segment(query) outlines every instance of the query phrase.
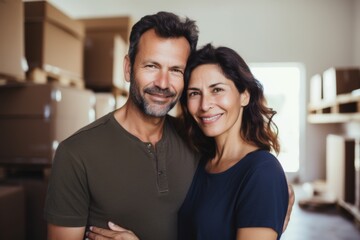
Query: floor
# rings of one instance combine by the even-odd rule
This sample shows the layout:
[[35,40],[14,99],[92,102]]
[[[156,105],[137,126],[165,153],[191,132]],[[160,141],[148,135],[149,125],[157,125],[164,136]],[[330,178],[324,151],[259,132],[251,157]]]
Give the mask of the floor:
[[[282,234],[281,240],[360,240],[360,227],[357,227],[353,220],[342,213],[335,207],[329,207],[321,209],[322,210],[300,208],[297,202],[294,205],[290,221],[286,231]],[[294,186],[295,194],[297,200],[304,198],[304,192],[302,186]]]

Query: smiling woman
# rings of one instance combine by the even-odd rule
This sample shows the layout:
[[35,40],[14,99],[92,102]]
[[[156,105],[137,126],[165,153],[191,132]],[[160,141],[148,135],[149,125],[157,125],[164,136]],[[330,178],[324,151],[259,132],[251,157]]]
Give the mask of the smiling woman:
[[215,48],[209,44],[190,56],[185,73],[185,87],[181,98],[181,102],[190,145],[194,150],[203,155],[202,160],[199,164],[188,193],[179,211],[178,226],[178,239],[224,239],[251,240],[255,239],[272,240],[279,239],[282,233],[288,206],[288,188],[285,174],[278,160],[270,151],[278,154],[280,149],[276,126],[272,119],[276,112],[267,106],[263,92],[262,84],[255,79],[246,63],[236,52],[231,49],[224,47]]
[[246,91],[240,94],[233,82],[224,76],[220,67],[214,64],[204,64],[194,69],[192,73],[192,79],[201,79],[202,81],[190,81],[187,91],[188,99],[188,108],[189,112],[194,118],[198,125],[206,136],[215,137],[221,134],[228,134],[232,131],[240,132],[240,125],[243,107],[247,105],[249,101],[249,93]]

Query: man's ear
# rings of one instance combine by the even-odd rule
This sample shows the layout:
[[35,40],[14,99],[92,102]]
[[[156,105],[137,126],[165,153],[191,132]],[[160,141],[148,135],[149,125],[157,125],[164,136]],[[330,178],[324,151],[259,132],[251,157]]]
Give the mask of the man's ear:
[[129,82],[130,82],[131,69],[131,65],[129,56],[127,54],[124,58],[123,66],[124,70],[124,76],[126,81]]
[[241,106],[243,107],[247,106],[250,100],[250,92],[249,94],[248,90],[246,90],[242,93],[240,93],[240,98]]

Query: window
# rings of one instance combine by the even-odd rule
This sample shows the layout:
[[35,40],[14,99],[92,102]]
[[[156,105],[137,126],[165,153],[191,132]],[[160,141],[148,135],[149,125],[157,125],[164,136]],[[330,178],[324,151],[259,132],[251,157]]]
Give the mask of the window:
[[299,138],[300,134],[299,128],[300,112],[300,83],[303,69],[301,64],[288,63],[274,64],[270,63],[268,64],[250,64],[250,68],[256,79],[257,79],[263,84],[265,96],[269,107],[273,108],[278,113],[274,116],[274,120],[279,130],[279,137],[281,146],[281,150],[278,156],[277,156],[283,167],[286,172],[298,172],[299,168],[299,156],[300,142]]

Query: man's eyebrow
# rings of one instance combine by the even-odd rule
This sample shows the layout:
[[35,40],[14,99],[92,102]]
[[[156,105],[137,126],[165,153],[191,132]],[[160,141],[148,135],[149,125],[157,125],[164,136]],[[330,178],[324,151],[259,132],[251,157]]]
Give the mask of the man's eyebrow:
[[180,69],[184,70],[186,67],[186,65],[173,65],[175,66],[171,66],[170,68],[175,69]]
[[141,64],[145,65],[148,64],[161,65],[159,63],[153,60],[149,59],[150,60],[144,60]]

